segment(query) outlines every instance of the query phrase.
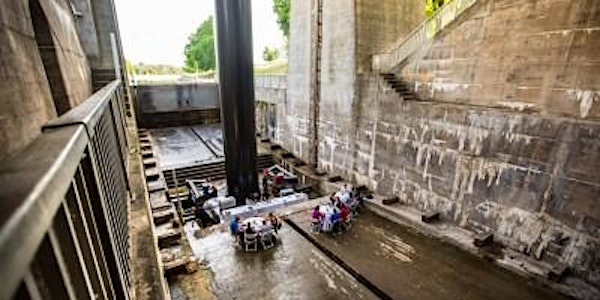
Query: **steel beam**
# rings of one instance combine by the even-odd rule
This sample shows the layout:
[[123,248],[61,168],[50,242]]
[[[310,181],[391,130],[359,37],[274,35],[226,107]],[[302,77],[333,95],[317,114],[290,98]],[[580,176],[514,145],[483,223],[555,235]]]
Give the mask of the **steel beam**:
[[255,115],[253,69],[251,0],[215,0],[216,6],[217,60],[222,122],[223,127],[228,193],[236,198],[236,205],[244,205],[247,199],[253,194],[258,192],[258,184],[256,166]]

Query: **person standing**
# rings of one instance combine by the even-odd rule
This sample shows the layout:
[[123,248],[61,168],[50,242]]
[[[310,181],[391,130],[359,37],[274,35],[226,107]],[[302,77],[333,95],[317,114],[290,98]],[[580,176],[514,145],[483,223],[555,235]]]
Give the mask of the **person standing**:
[[268,178],[265,174],[262,179],[263,200],[267,200],[269,197],[269,193]]
[[232,216],[229,226],[230,231],[235,240],[237,241],[238,236],[239,232],[239,223],[240,219],[239,216]]

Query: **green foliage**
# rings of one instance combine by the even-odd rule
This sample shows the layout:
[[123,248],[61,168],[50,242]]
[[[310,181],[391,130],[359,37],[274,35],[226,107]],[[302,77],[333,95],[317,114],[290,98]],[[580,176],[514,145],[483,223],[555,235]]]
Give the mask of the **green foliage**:
[[275,48],[273,48],[265,47],[263,51],[263,59],[267,62],[271,62],[275,60],[279,57],[279,51]]
[[291,0],[273,0],[273,9],[278,19],[276,20],[286,39],[289,39],[290,17],[290,8]]
[[126,60],[126,69],[128,74],[141,75],[158,75],[179,74],[183,74],[182,68],[174,66],[162,64],[145,64],[141,62],[136,64]]
[[185,47],[184,53],[185,55],[185,62],[186,70],[193,72],[197,70],[214,70],[216,67],[216,61],[214,41],[213,17],[211,16],[201,24],[195,32],[189,36],[188,43]]
[[446,3],[452,0],[426,0],[425,11],[426,16],[430,17],[431,16],[440,8]]

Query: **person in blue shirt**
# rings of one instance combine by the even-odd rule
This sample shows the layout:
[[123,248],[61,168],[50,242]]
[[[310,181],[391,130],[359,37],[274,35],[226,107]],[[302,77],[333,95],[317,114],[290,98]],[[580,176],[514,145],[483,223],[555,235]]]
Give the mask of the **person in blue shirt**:
[[337,233],[341,231],[344,231],[344,227],[343,229],[341,223],[341,216],[340,211],[338,208],[334,208],[334,210],[332,214],[331,215],[331,221],[333,225],[333,233]]
[[239,229],[239,223],[240,219],[239,216],[232,216],[229,226],[230,231],[231,233],[234,238],[237,238]]

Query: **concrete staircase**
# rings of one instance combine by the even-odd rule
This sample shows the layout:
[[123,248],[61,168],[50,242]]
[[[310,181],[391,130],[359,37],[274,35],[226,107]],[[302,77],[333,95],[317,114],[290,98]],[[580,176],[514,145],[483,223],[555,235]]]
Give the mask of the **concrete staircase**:
[[384,73],[392,73],[403,67],[407,59],[429,42],[440,32],[460,16],[460,15],[477,2],[477,0],[451,0],[442,7],[432,16],[426,20],[405,37],[403,37],[397,41],[384,53],[374,55],[372,62],[372,69],[377,72]]
[[396,76],[395,74],[391,73],[381,73],[380,75],[384,80],[388,86],[392,88],[404,101],[416,101],[420,100],[416,94],[410,89],[408,84],[404,81]]
[[[213,162],[174,169],[175,170],[164,170],[163,174],[167,184],[168,188],[175,188],[175,178],[176,176],[178,186],[183,186],[186,180],[198,180],[203,179],[218,180],[226,177],[225,164],[225,160],[219,160]],[[257,157],[257,172],[265,168],[272,166],[274,163],[273,154],[259,154]]]

